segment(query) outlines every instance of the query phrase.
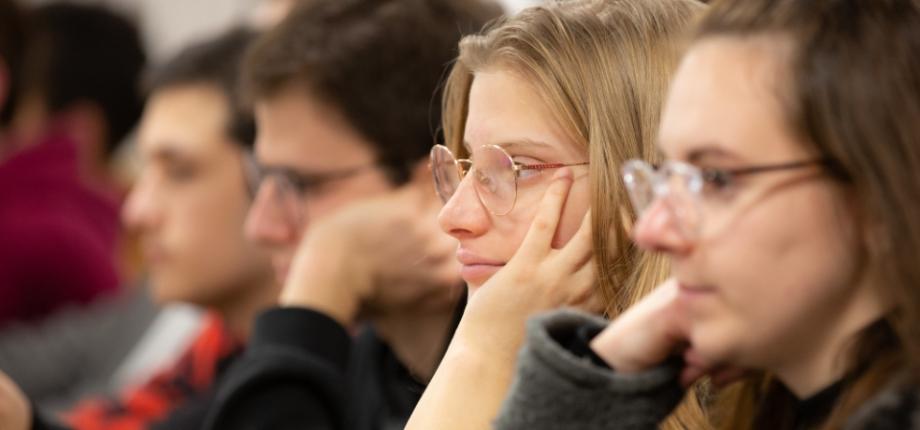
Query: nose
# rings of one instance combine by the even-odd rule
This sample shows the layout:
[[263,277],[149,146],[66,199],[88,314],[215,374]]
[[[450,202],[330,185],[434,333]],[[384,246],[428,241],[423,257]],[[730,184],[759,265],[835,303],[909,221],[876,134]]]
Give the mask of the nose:
[[247,215],[244,228],[246,237],[253,242],[263,245],[276,246],[295,245],[298,239],[297,234],[300,227],[291,225],[291,221],[278,202],[275,194],[280,191],[269,181],[263,181],[258,188],[256,195]]
[[155,228],[162,222],[162,205],[157,203],[156,186],[149,176],[142,176],[136,183],[129,194],[122,209],[121,215],[124,223],[129,229],[142,230],[147,230]]
[[460,182],[457,189],[439,212],[438,219],[441,230],[457,239],[477,237],[485,233],[490,228],[491,222],[490,215],[481,202],[472,184],[472,175],[466,175]]
[[675,255],[685,254],[690,251],[692,244],[691,238],[681,225],[676,215],[665,199],[659,198],[654,201],[640,216],[634,229],[634,240],[641,248],[651,251]]

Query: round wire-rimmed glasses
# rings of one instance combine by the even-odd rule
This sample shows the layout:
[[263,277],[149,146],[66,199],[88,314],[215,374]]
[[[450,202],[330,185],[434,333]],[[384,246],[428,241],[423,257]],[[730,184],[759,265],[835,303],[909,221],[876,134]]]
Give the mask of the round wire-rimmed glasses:
[[517,162],[499,145],[485,145],[478,148],[469,159],[457,159],[445,145],[435,145],[430,152],[430,167],[434,178],[436,191],[444,204],[453,196],[466,174],[472,172],[474,180],[473,185],[479,199],[485,208],[492,214],[498,216],[508,215],[514,208],[517,196],[518,178],[525,172],[532,171],[536,172],[564,167],[588,165],[588,162],[572,163],[553,163],[525,164]]

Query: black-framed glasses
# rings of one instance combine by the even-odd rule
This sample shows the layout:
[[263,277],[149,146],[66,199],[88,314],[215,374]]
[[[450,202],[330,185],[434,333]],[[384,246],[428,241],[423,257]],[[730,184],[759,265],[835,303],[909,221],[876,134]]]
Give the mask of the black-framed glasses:
[[684,233],[692,235],[698,234],[704,219],[704,204],[712,195],[731,186],[741,177],[765,173],[786,171],[811,167],[833,168],[829,159],[822,158],[765,165],[749,166],[729,169],[711,168],[703,168],[679,161],[670,160],[657,167],[641,160],[629,160],[622,166],[622,176],[632,204],[639,218],[659,199],[664,201]]
[[248,189],[251,196],[255,197],[261,192],[269,192],[273,194],[272,200],[276,207],[283,212],[291,223],[300,226],[306,219],[304,206],[309,197],[318,194],[321,189],[333,182],[343,180],[371,170],[377,168],[376,164],[364,165],[341,169],[326,171],[319,173],[303,173],[289,167],[261,166],[250,153],[246,155],[246,176]]
[[487,210],[498,216],[506,215],[513,209],[517,198],[517,180],[524,171],[539,171],[564,167],[588,165],[588,162],[570,163],[552,163],[526,164],[515,162],[505,150],[497,145],[486,145],[479,147],[469,159],[457,159],[445,145],[435,145],[430,152],[430,166],[434,179],[437,193],[445,204],[455,193],[466,174],[472,172],[474,179],[473,184],[479,199]]

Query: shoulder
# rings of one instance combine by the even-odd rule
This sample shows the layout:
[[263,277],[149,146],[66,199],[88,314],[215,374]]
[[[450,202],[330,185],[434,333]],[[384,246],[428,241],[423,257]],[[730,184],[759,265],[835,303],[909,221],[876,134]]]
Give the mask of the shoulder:
[[905,373],[896,377],[879,393],[862,406],[847,423],[846,430],[859,430],[872,429],[877,430],[900,429],[907,429],[920,430],[920,385],[910,380]]

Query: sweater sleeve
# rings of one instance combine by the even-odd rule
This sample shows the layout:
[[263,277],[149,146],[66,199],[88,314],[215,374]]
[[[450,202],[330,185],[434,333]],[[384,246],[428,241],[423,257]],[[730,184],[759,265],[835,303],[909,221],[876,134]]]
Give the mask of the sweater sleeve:
[[274,308],[258,316],[247,352],[228,372],[218,391],[216,401],[204,428],[217,430],[254,429],[342,429],[344,420],[345,405],[346,368],[351,340],[345,329],[332,319],[321,313],[307,309],[291,308]]
[[519,355],[515,378],[499,413],[494,427],[501,430],[524,429],[654,429],[667,416],[683,397],[683,391],[678,382],[679,366],[668,364],[636,374],[619,374],[607,367],[599,364],[588,352],[586,341],[578,342],[579,335],[599,332],[607,323],[604,319],[570,310],[563,310],[535,317],[528,323],[526,342]]

